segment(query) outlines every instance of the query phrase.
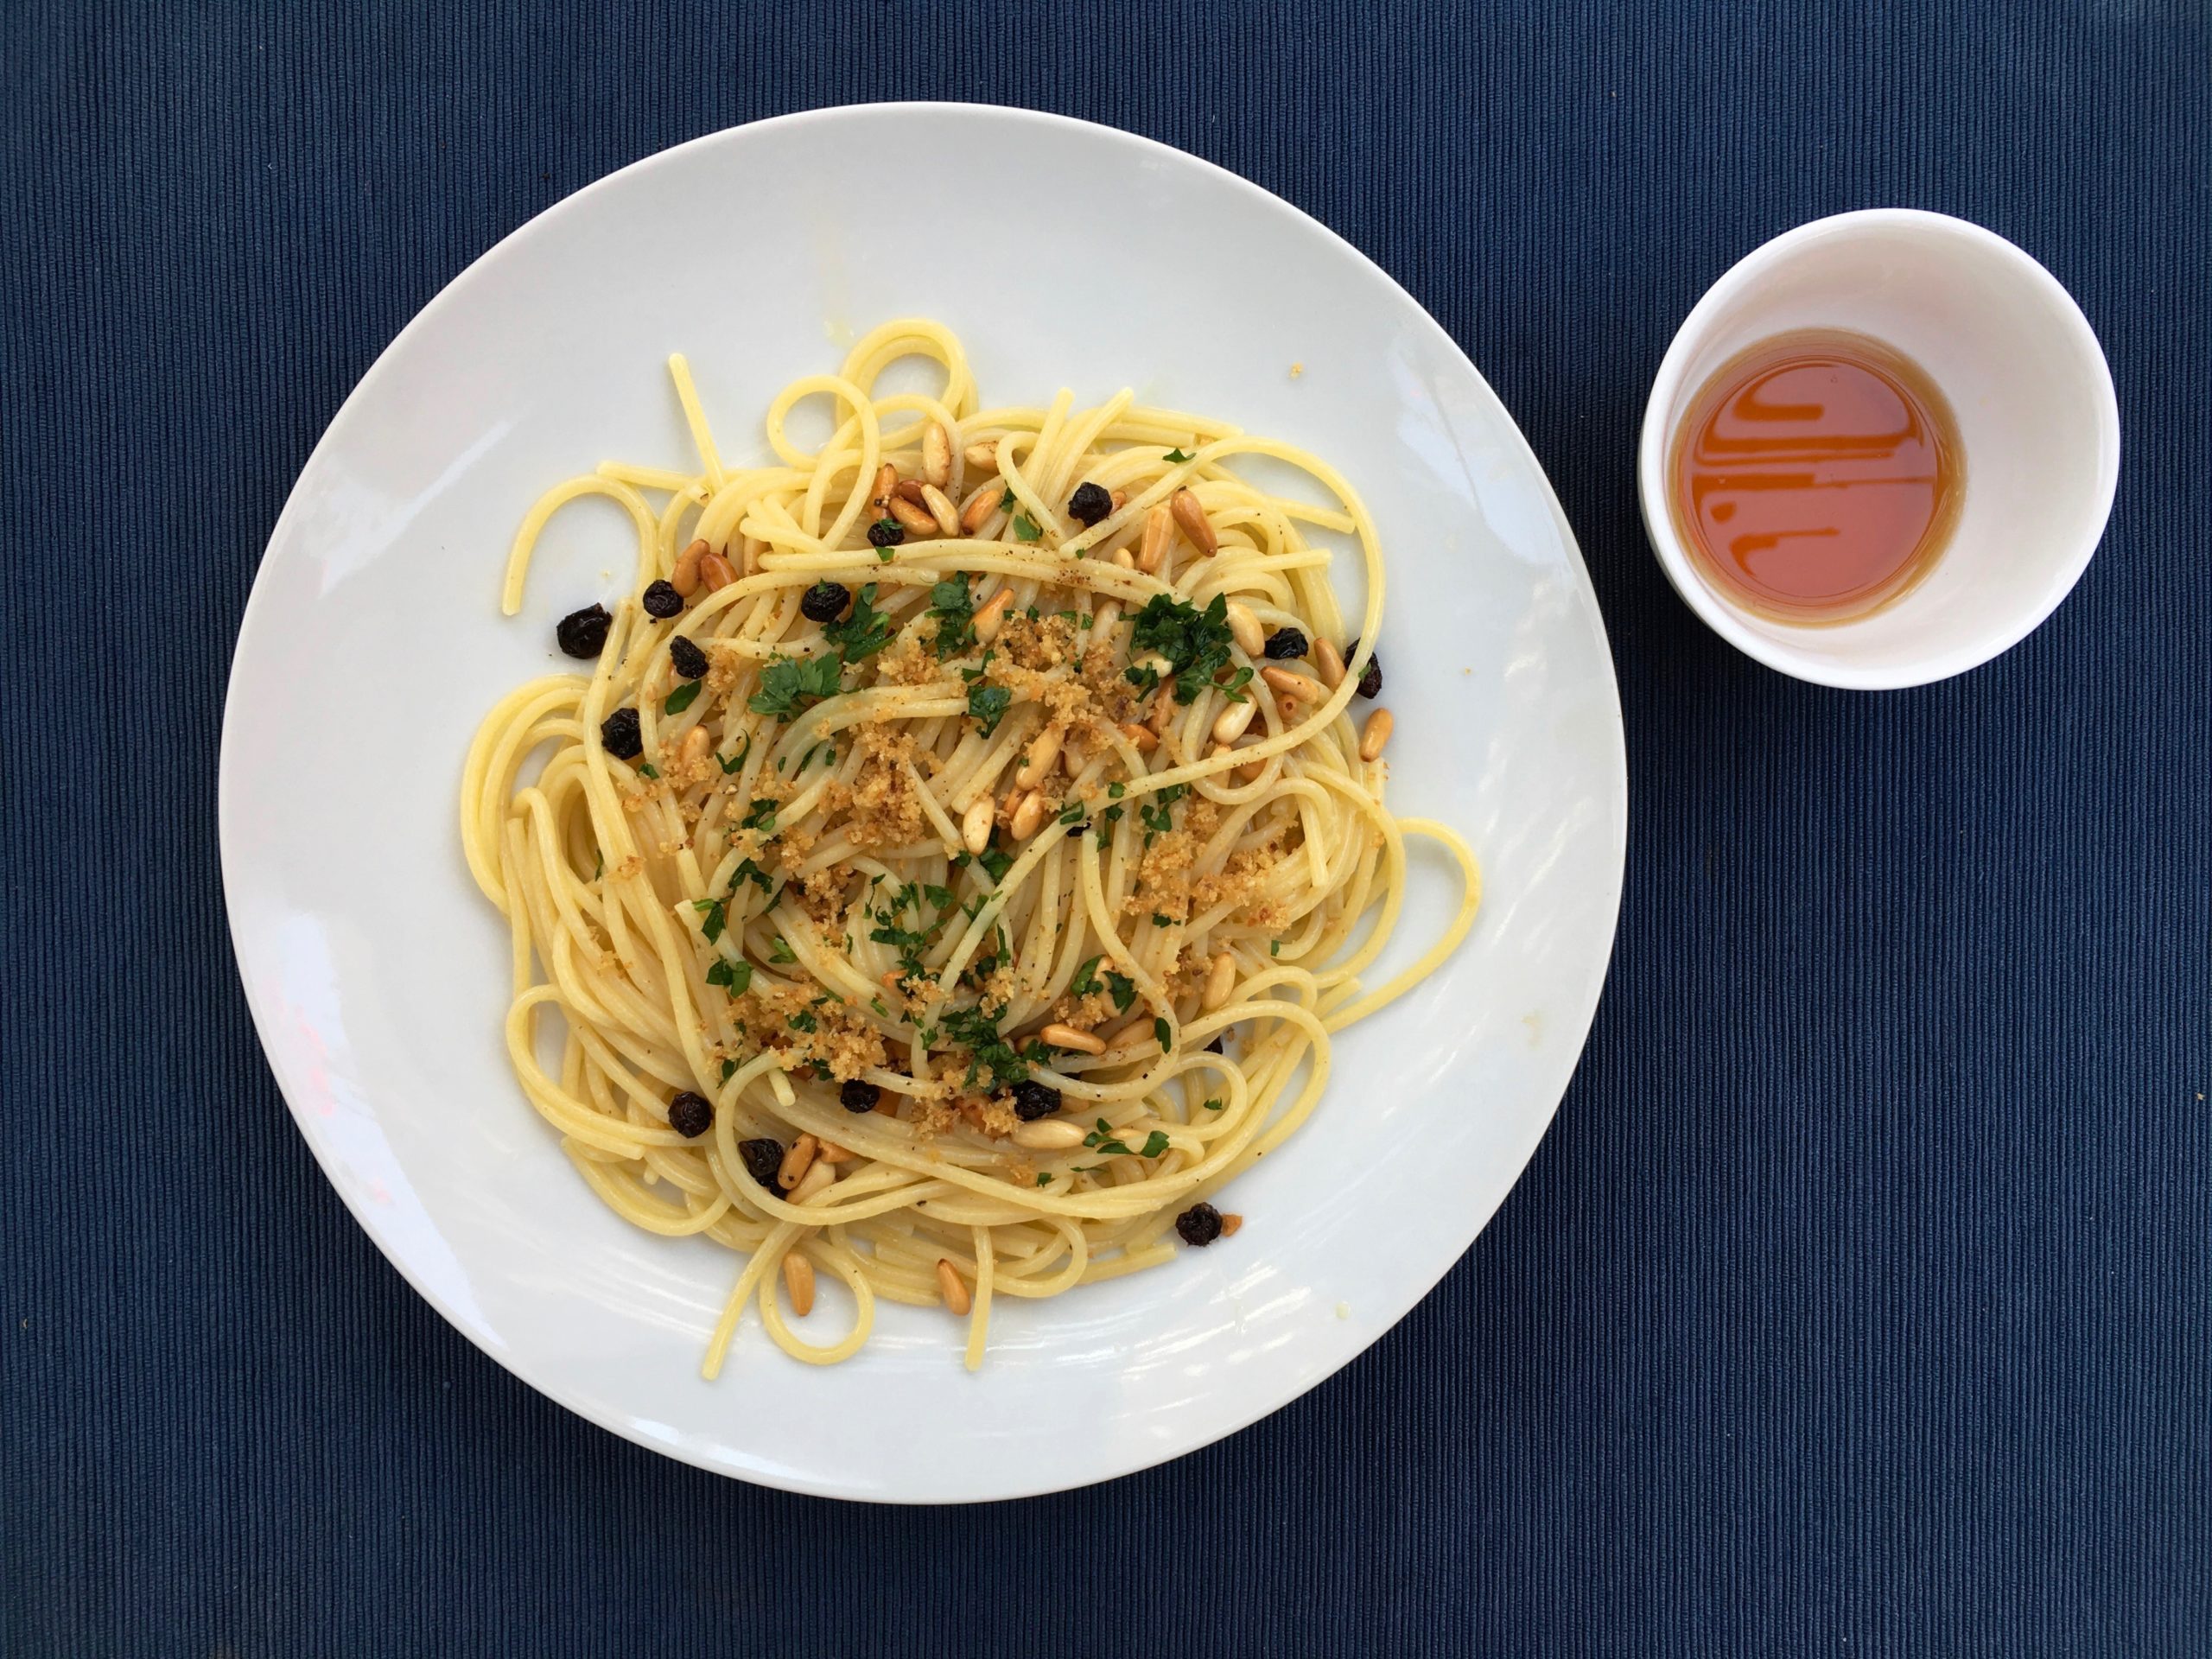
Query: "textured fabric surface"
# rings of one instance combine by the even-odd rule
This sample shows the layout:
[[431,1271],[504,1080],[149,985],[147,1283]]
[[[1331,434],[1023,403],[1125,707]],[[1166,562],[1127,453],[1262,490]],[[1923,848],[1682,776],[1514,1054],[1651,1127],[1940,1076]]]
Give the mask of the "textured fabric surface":
[[[1980,9],[1558,4],[842,7],[8,7],[0,17],[6,662],[3,972],[4,1651],[10,1655],[580,1654],[2201,1654],[2212,1649],[2211,1131],[2212,362],[2212,32],[2195,0]],[[1605,604],[1630,726],[1632,849],[1612,979],[1578,1077],[1528,1175],[1464,1262],[1362,1361],[1267,1422],[1175,1465],[1082,1493],[970,1510],[882,1511],[788,1497],[692,1472],[547,1404],[451,1332],[387,1267],[319,1177],[263,1065],[233,973],[215,863],[215,753],[230,646],[267,531],[319,431],[392,334],[464,264],[532,214],[613,167],[696,133],[801,106],[906,95],[1033,104],[1125,126],[1220,162],[1319,216],[1403,280],[1489,374],[1557,484]],[[1664,588],[1637,523],[1631,454],[1644,391],[1675,322],[1726,264],[1768,235],[1825,211],[1893,203],[1970,216],[2037,254],[2080,298],[2113,360],[2126,440],[2119,500],[2101,553],[2054,620],[1999,663],[1923,691],[1853,696],[1777,677],[1710,637]],[[1039,235],[1064,248],[1075,204],[1046,203]]]

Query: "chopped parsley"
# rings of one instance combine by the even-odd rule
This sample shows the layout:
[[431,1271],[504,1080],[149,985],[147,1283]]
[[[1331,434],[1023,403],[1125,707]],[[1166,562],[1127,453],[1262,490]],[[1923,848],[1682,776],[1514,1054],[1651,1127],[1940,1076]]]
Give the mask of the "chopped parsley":
[[1271,940],[1269,945],[1270,956],[1279,957],[1281,948],[1281,940]]
[[1050,1172],[1043,1172],[1037,1174],[1035,1185],[1040,1188],[1048,1185],[1053,1179],[1053,1174]]
[[1136,990],[1133,979],[1109,969],[1105,977],[1117,1013],[1126,1013],[1135,1000]]
[[1179,446],[1163,455],[1163,461],[1172,464],[1180,464],[1186,463],[1195,459],[1194,455],[1181,451]]
[[746,858],[737,866],[730,882],[729,891],[734,896],[741,885],[748,880],[753,883],[762,893],[773,896],[774,884],[767,874],[751,858]]
[[1095,956],[1081,963],[1069,987],[1069,995],[1079,997],[1088,995],[1098,987],[1095,971],[1103,956]]
[[1116,800],[1122,798],[1125,793],[1125,785],[1119,781],[1111,783],[1108,786],[1109,798]]
[[987,739],[994,734],[1012,704],[1012,691],[1007,687],[979,682],[970,686],[968,696],[968,713],[979,722],[981,735]]
[[694,679],[687,681],[669,694],[664,702],[664,712],[669,715],[679,714],[689,708],[697,696],[704,682]]
[[1173,925],[1173,918],[1159,912],[1152,912],[1149,918],[1152,925],[1158,928],[1165,928]]
[[1058,817],[1058,823],[1071,826],[1077,824],[1084,821],[1088,808],[1079,801],[1068,805]]
[[747,707],[753,712],[785,721],[841,690],[842,662],[836,655],[826,654],[810,658],[773,659],[762,670],[760,690],[749,698]]
[[1028,1079],[1030,1067],[1019,1052],[1000,1036],[995,1021],[978,1006],[949,1011],[942,1024],[945,1036],[967,1047],[972,1056],[964,1084],[972,1088],[986,1068],[991,1073],[994,1087],[1002,1090]]
[[1172,1046],[1172,1029],[1167,1020],[1164,1017],[1155,1017],[1154,1031],[1157,1042],[1164,1052]]
[[857,663],[881,651],[892,639],[894,628],[890,618],[873,607],[878,588],[872,582],[861,588],[845,620],[828,624],[823,630],[824,638],[838,650],[846,664]]
[[972,597],[964,578],[938,582],[931,588],[928,614],[938,620],[934,645],[939,661],[958,654],[975,641]]
[[1203,1109],[1209,1111],[1218,1111],[1222,1109],[1224,1103],[1219,1097],[1211,1097],[1204,1102]]
[[786,1023],[791,1028],[805,1033],[813,1033],[818,1030],[818,1021],[816,1015],[807,1009],[803,1009],[789,1017]]
[[1146,829],[1145,847],[1147,850],[1157,837],[1173,830],[1173,805],[1188,792],[1188,785],[1177,785],[1168,786],[1158,791],[1152,803],[1140,805],[1140,817]]
[[723,903],[718,899],[693,901],[693,907],[702,918],[701,931],[705,940],[710,944],[717,940],[725,927],[726,917]]
[[1001,880],[1014,861],[1013,856],[993,846],[988,846],[976,860],[995,884]]
[[658,780],[661,775],[654,766],[648,762],[641,763],[637,769],[639,775],[652,779]]
[[880,997],[871,999],[870,1007],[880,1017],[888,1020],[892,1018],[891,1011]]
[[1086,1135],[1083,1144],[1109,1155],[1133,1155],[1148,1159],[1157,1158],[1168,1149],[1169,1141],[1166,1133],[1157,1129],[1151,1131],[1141,1147],[1133,1149],[1117,1137],[1108,1122],[1102,1117],[1097,1119],[1096,1130]]
[[[1132,651],[1136,653],[1158,653],[1170,660],[1175,680],[1175,701],[1189,705],[1213,679],[1217,671],[1228,667],[1232,638],[1226,619],[1226,596],[1218,594],[1202,613],[1188,603],[1156,594],[1133,620]],[[1133,669],[1124,676],[1136,684],[1138,671]]]
[[777,936],[772,940],[771,961],[779,963],[795,963],[798,959],[796,952],[784,937]]
[[1043,533],[1039,525],[1025,512],[1016,515],[1013,521],[1013,528],[1018,541],[1026,543],[1033,543],[1040,540]]
[[741,768],[749,753],[752,741],[751,734],[744,734],[739,750],[733,755],[725,758],[718,753],[715,758],[724,775],[734,775]]
[[738,1062],[734,1058],[724,1058],[721,1065],[719,1081],[726,1084],[738,1069]]
[[748,962],[731,962],[725,959],[717,961],[707,972],[706,980],[709,984],[726,987],[733,997],[743,995],[749,988],[753,973],[753,965]]
[[772,835],[775,832],[777,810],[779,803],[773,798],[762,798],[753,799],[747,812],[741,823],[741,828],[761,831]]

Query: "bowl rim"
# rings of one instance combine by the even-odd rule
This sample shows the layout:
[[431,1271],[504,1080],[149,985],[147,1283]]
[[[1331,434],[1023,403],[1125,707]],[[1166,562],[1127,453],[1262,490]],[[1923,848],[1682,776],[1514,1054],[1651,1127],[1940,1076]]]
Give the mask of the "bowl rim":
[[[1711,284],[1679,326],[1660,364],[1646,402],[1637,453],[1637,493],[1648,541],[1671,586],[1701,621],[1735,648],[1770,668],[1802,680],[1845,690],[1894,690],[1930,683],[1967,671],[2000,655],[2041,626],[2072,591],[2101,541],[2117,491],[2120,438],[2116,393],[2107,359],[2082,307],[2053,274],[2031,254],[1996,232],[1967,219],[1923,208],[1866,208],[1821,217],[1788,229],[1746,252]],[[1903,665],[1863,665],[1806,653],[1751,625],[1747,613],[1721,598],[1693,569],[1667,506],[1666,464],[1672,429],[1668,415],[1687,377],[1688,367],[1716,321],[1774,265],[1809,243],[1834,241],[1863,231],[1898,229],[1968,244],[1997,256],[2019,279],[2052,301],[2065,343],[2094,366],[2092,416],[2100,442],[2101,464],[2094,483],[2094,527],[2060,564],[2041,603],[1966,640]]]

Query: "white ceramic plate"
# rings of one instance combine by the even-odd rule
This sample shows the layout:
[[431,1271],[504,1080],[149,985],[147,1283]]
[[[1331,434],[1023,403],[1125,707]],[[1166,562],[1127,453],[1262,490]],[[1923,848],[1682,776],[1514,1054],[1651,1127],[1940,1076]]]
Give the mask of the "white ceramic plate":
[[[710,136],[623,169],[532,220],[457,278],[388,348],[330,424],[276,524],[243,623],[227,704],[220,775],[221,853],[235,945],[258,1031],[297,1122],[340,1195],[404,1276],[467,1337],[531,1385],[594,1421],[674,1458],[776,1487],[887,1502],[994,1499],[1096,1482],[1188,1452],[1254,1421],[1329,1376],[1398,1320],[1464,1252],[1522,1168],[1561,1096],[1599,995],[1621,888],[1626,808],[1622,727],[1603,627],[1573,540],[1539,466],[1503,408],[1446,334],[1375,265],[1314,222],[1255,187],[1183,154],[1107,129],[1003,108],[888,105],[818,111]],[[1393,804],[1459,826],[1485,863],[1488,898],[1471,939],[1420,991],[1343,1038],[1328,1096],[1300,1135],[1232,1189],[1242,1235],[1161,1268],[1039,1303],[1001,1301],[983,1371],[963,1370],[959,1323],[939,1312],[881,1306],[877,1338],[855,1360],[825,1372],[788,1360],[747,1316],[722,1379],[703,1382],[698,1359],[738,1261],[714,1245],[634,1232],[591,1196],[512,1082],[500,1045],[510,974],[505,928],[471,887],[457,842],[456,783],[468,736],[495,696],[551,665],[553,619],[627,584],[626,527],[581,508],[556,522],[518,620],[497,614],[500,567],[518,517],[545,485],[612,457],[690,465],[663,359],[686,351],[728,457],[753,446],[768,397],[795,376],[834,368],[854,331],[915,313],[944,320],[967,340],[986,402],[1097,401],[1120,387],[1291,439],[1333,460],[1363,493],[1382,530],[1392,587],[1380,645],[1394,710]],[[944,181],[963,233],[940,246],[916,238],[889,208],[919,175]]]

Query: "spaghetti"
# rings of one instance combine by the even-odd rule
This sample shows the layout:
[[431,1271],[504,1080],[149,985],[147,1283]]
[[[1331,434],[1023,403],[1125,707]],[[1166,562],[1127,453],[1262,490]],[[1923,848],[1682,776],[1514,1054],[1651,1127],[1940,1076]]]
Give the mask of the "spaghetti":
[[[639,567],[632,595],[575,633],[596,666],[524,685],[491,711],[468,753],[461,835],[474,879],[511,924],[514,991],[505,1035],[519,1084],[597,1195],[650,1232],[706,1236],[746,1257],[706,1353],[714,1376],[750,1301],[778,1347],[815,1364],[844,1360],[866,1343],[878,1297],[966,1313],[968,1367],[980,1365],[995,1299],[1046,1297],[1152,1266],[1236,1225],[1206,1201],[1304,1122],[1329,1083],[1332,1036],[1431,973],[1467,932],[1480,896],[1473,856],[1444,825],[1394,817],[1382,803],[1387,710],[1356,730],[1349,709],[1371,664],[1385,586],[1374,525],[1346,482],[1315,455],[1121,394],[1099,407],[983,408],[959,341],[936,323],[902,320],[862,339],[837,373],[799,379],[769,406],[767,466],[732,466],[716,447],[683,358],[670,365],[700,464],[683,473],[613,463],[550,490],[525,516],[506,569],[504,610],[518,611],[534,544],[554,512],[584,495],[611,497],[634,521]],[[1376,988],[1361,984],[1400,919],[1409,836],[1439,842],[1465,875],[1459,904],[1420,961]],[[1366,607],[1350,652],[1314,531],[1351,538],[1365,566]],[[1301,469],[1339,504],[1323,507],[1261,490],[1230,467],[1244,456]],[[857,1314],[834,1342],[801,1336],[818,1270],[849,1287]],[[943,371],[935,394],[878,390],[890,365],[918,356]],[[786,424],[806,399],[831,404],[830,436],[810,452]],[[540,1061],[541,1015],[558,1016],[558,1065]]]

